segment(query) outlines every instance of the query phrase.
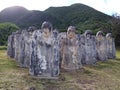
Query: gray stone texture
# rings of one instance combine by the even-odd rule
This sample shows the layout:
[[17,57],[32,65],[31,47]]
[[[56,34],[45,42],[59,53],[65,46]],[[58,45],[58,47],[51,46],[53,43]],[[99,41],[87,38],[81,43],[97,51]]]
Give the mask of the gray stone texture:
[[90,30],[86,30],[84,34],[85,39],[84,43],[85,41],[84,47],[85,53],[84,51],[85,56],[84,54],[85,58],[84,56],[85,64],[95,64],[97,61],[97,53],[96,44],[96,40],[95,36],[92,35],[92,31]]
[[107,60],[107,42],[105,37],[102,31],[98,31],[96,35],[97,43],[97,56],[98,60],[104,61]]
[[36,76],[38,76],[42,78],[57,78],[59,74],[59,44],[57,34],[58,34],[57,31],[54,31],[54,34],[51,27],[50,29],[51,25],[49,28],[49,23],[47,22],[42,23],[46,25],[43,25],[42,30],[43,31],[35,31],[34,35],[33,36],[32,45],[33,49],[32,53],[31,57],[32,56],[30,64],[30,74]]
[[82,66],[81,62],[81,58],[79,54],[78,55],[79,47],[79,40],[78,42],[77,37],[75,33],[75,27],[74,26],[70,26],[70,28],[69,26],[67,32],[66,37],[63,37],[62,42],[62,47],[61,51],[62,55],[62,61],[61,65],[63,65],[61,67],[65,69],[72,70],[78,69]]
[[106,35],[107,45],[107,58],[110,59],[114,59],[116,57],[116,53],[115,44],[114,38],[113,38],[111,33],[107,33]]
[[47,22],[43,22],[43,23],[40,30],[39,28],[38,30],[34,27],[32,26],[25,30],[20,30],[12,33],[8,38],[8,42],[7,53],[11,58],[15,58],[15,60],[19,63],[20,67],[25,67],[29,68],[29,71],[30,75],[37,77],[43,78],[47,78],[52,79],[58,78],[60,71],[61,68],[68,70],[73,70],[82,68],[82,67],[84,64],[93,65],[99,60],[104,61],[108,59],[114,59],[116,56],[116,52],[114,39],[111,34],[111,33],[106,34],[106,37],[104,36],[102,31],[97,32],[96,36],[92,34],[91,30],[86,30],[85,33],[81,34],[76,34],[76,28],[73,26],[68,27],[68,28],[67,32],[63,32],[59,33],[57,30],[53,30],[52,25],[51,23]]
[[18,62],[20,55],[19,57],[20,53],[20,48],[21,50],[20,45],[20,41],[21,31],[16,31],[16,33],[14,37],[15,45],[15,58],[14,56],[15,60],[17,60]]
[[15,42],[14,38],[15,36],[15,32],[14,32],[8,37],[8,41],[7,54],[12,58],[16,57],[15,56]]

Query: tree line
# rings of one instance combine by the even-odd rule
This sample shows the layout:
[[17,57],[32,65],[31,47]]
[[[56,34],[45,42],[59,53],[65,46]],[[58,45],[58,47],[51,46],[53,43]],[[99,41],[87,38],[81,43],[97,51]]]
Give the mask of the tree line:
[[[93,33],[95,33],[100,30],[104,32],[105,34],[109,32],[112,33],[114,38],[115,38],[115,42],[118,47],[120,44],[120,15],[114,14],[112,16],[113,18],[107,23],[92,22],[94,23],[92,24],[96,26],[94,27],[99,27],[99,29],[94,29],[93,27],[92,31],[93,29]],[[13,33],[11,32],[15,32],[15,31],[20,29],[18,26],[12,23],[0,23],[0,46],[7,45],[7,40],[9,35]],[[78,26],[78,33],[80,33],[85,32],[80,28]],[[65,29],[64,29],[60,31],[65,31]]]

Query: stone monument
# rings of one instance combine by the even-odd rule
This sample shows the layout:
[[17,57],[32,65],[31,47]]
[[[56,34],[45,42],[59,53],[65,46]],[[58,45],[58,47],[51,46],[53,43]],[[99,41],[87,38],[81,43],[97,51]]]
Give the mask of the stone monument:
[[84,44],[85,52],[85,56],[84,54],[85,58],[85,64],[95,64],[97,61],[97,54],[96,45],[96,41],[95,36],[92,35],[92,31],[90,30],[86,30],[84,34],[85,40],[85,46]]
[[75,32],[76,30],[74,26],[69,26],[67,32],[66,36],[67,34],[66,38],[63,39],[62,44],[62,52],[61,50],[62,54],[62,64],[61,62],[62,66],[61,67],[67,70],[73,70],[78,69],[82,66],[81,63],[81,57],[79,57],[78,50],[79,45],[78,44],[77,38]]
[[19,31],[16,31],[14,38],[15,44],[15,57],[14,57],[17,62],[18,62],[18,61],[20,57],[20,49],[21,51],[20,42],[21,34],[21,30],[17,30]]
[[113,38],[111,33],[107,33],[106,35],[107,45],[107,58],[110,59],[114,59],[116,57],[116,53],[115,44],[114,38]]
[[15,37],[14,39],[15,35],[15,32],[13,32],[8,38],[8,44],[7,51],[7,55],[8,55],[12,58],[16,57],[15,56]]
[[[51,78],[49,79],[53,78],[53,79],[58,77],[59,73],[59,43],[57,39],[58,38],[56,34],[58,33],[54,33],[54,35],[52,29],[52,24],[48,22],[44,21],[46,22],[43,22],[41,29],[42,29],[42,32],[37,33],[36,42],[34,42],[34,46],[35,46],[33,50],[32,55],[33,56],[35,56],[35,58],[31,58],[30,73],[31,74],[35,76],[37,76],[41,78]],[[34,51],[34,55],[33,54]]]
[[63,32],[59,33],[57,30],[53,30],[52,25],[50,22],[44,21],[41,27],[41,29],[37,29],[34,27],[29,27],[28,29],[22,30],[17,31],[12,33],[8,38],[8,42],[7,53],[11,58],[15,58],[15,59],[21,67],[25,67],[29,68],[29,71],[30,75],[41,78],[54,79],[58,78],[60,71],[60,69],[63,69],[71,71],[71,70],[75,70],[79,69],[85,64],[90,65],[94,65],[97,61],[98,60],[104,61],[108,59],[113,59],[117,56],[115,56],[116,52],[114,38],[113,38],[111,33],[106,34],[106,38],[104,35],[102,31],[98,31],[96,35],[97,36],[93,35],[91,30],[86,30],[84,34],[76,34],[76,28],[73,26],[69,26],[67,32]]
[[102,31],[98,31],[96,35],[97,43],[97,56],[98,60],[104,61],[107,60],[107,42],[105,36],[104,36]]

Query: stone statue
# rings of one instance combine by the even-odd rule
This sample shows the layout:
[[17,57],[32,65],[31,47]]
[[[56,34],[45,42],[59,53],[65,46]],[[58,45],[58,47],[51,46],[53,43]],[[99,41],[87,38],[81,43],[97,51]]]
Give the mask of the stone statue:
[[59,64],[60,68],[62,68],[61,64],[62,66],[62,62],[63,50],[64,43],[66,36],[66,32],[61,32],[60,34],[59,32],[58,38],[60,51],[60,66]]
[[97,54],[98,60],[104,61],[107,60],[107,45],[106,38],[104,36],[102,31],[98,31],[96,35],[97,43]]
[[85,58],[85,64],[95,64],[97,61],[97,55],[96,44],[96,40],[94,36],[92,35],[92,31],[90,30],[86,30],[84,34],[85,38],[85,48],[84,46],[85,50],[85,56],[84,54]]
[[83,46],[82,48],[81,35],[80,34],[76,34],[77,44],[76,42],[77,46],[77,52],[78,56],[77,54],[78,60],[79,68],[82,68],[82,59],[83,51],[82,53],[83,48],[82,50]]
[[115,45],[114,38],[112,38],[112,34],[111,33],[107,33],[106,35],[107,45],[107,55],[108,59],[114,59],[116,56],[116,52]]
[[25,67],[25,40],[27,31],[26,30],[22,30],[20,38],[20,55],[18,60],[20,67]]
[[[30,57],[31,59],[30,59],[30,68],[29,68],[29,72],[31,75],[36,75],[36,72],[38,72],[35,69],[37,64],[37,37],[38,37],[38,34],[40,34],[41,35],[41,33],[38,31],[36,30],[32,33],[32,37],[31,37],[31,57]],[[38,33],[39,32],[39,33]]]
[[11,34],[8,38],[8,42],[7,51],[7,55],[11,57],[12,59],[13,55],[12,50],[13,50],[12,41],[13,36]]
[[21,31],[19,30],[20,31],[16,31],[16,33],[14,37],[15,45],[15,58],[14,56],[15,60],[17,60],[18,62],[20,55],[20,51],[21,47],[20,49],[20,43]]
[[12,55],[12,42],[11,44],[12,35],[9,35],[8,39],[7,43],[8,41],[7,50],[7,55],[11,57]]
[[117,56],[115,56],[116,52],[114,38],[113,38],[111,33],[106,34],[106,37],[104,36],[102,31],[97,32],[96,36],[92,34],[92,31],[90,30],[86,30],[84,34],[76,34],[76,28],[73,26],[69,26],[67,32],[63,32],[59,33],[58,30],[53,30],[52,24],[50,22],[44,21],[41,27],[42,28],[37,30],[34,26],[30,27],[26,30],[20,30],[12,33],[8,38],[8,42],[7,53],[11,58],[15,58],[15,60],[19,63],[20,67],[25,67],[29,68],[29,73],[33,76],[43,78],[54,79],[58,78],[60,71],[61,67],[62,68],[66,70],[74,70],[79,69],[85,64],[92,65],[96,63],[98,59],[99,60],[104,61],[108,59],[113,59]]
[[8,41],[7,54],[12,58],[16,57],[15,56],[15,37],[14,39],[15,35],[15,32],[14,32],[8,37]]
[[[57,38],[57,33],[53,34],[52,28],[52,24],[48,22],[44,21],[46,22],[43,22],[41,29],[42,29],[42,32],[39,32],[39,35],[37,32],[36,45],[36,53],[37,51],[36,55],[32,55],[37,57],[34,58],[36,59],[31,59],[31,66],[32,67],[29,67],[33,69],[31,71],[34,76],[39,76],[41,78],[57,78],[59,74],[59,47],[57,39],[58,37]],[[35,53],[35,50],[34,51]]]
[[79,47],[75,32],[75,30],[76,30],[74,26],[69,26],[67,32],[67,37],[65,38],[64,39],[62,43],[62,67],[61,65],[62,68],[71,70],[74,69],[72,70],[76,69],[79,69],[82,65],[81,64],[81,60],[78,53],[78,47]]
[[28,32],[32,32],[38,29],[34,26],[30,26],[27,30]]
[[86,64],[85,59],[85,35],[83,34],[81,35],[80,36],[80,44],[81,42],[80,46],[81,44],[81,49],[79,50],[81,53],[81,62],[83,65]]
[[31,56],[32,52],[32,35],[35,29],[31,27],[29,27],[25,35],[25,51],[24,49],[25,53],[24,64],[25,67],[29,67],[30,65]]

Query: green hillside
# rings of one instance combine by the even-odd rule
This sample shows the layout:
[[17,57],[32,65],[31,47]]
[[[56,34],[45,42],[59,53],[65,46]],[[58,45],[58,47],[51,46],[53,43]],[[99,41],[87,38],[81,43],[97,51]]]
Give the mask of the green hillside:
[[0,22],[11,22],[16,23],[17,20],[23,17],[25,16],[23,15],[26,15],[29,11],[26,9],[22,7],[18,6],[13,6],[15,7],[10,7],[6,8],[0,12]]
[[30,11],[26,9],[23,7],[17,6],[13,6],[15,7],[11,7],[7,8],[0,12],[0,21],[1,23],[5,22],[9,22],[14,23],[21,28],[28,28],[30,26],[37,26],[35,27],[40,28],[41,25],[43,21],[49,21],[53,23],[54,24],[60,25],[58,24],[60,24],[59,20],[58,20],[54,17],[50,15],[43,12],[34,10]]
[[[10,7],[5,9],[0,12],[0,23],[3,23],[8,22],[16,24],[20,29],[24,29],[29,27],[30,26],[34,26],[38,28],[41,28],[41,25],[43,21],[50,21],[53,25],[54,28],[59,30],[60,31],[64,31],[71,25],[75,25],[77,27],[78,33],[82,33],[86,30],[88,29],[92,30],[95,35],[97,31],[101,30],[105,32],[105,33],[110,32],[112,32],[117,39],[116,40],[118,46],[120,43],[118,43],[119,39],[119,35],[117,34],[119,30],[118,29],[119,23],[116,27],[115,23],[111,22],[113,18],[112,16],[107,15],[92,8],[88,6],[81,4],[74,4],[70,6],[58,7],[51,7],[45,10],[46,11],[31,10],[31,11],[26,9],[23,7],[18,6]],[[117,27],[117,30],[116,28]]]
[[78,29],[83,30],[90,29],[94,30],[92,29],[99,29],[100,27],[101,26],[97,24],[104,23],[108,23],[108,22],[111,18],[111,16],[109,16],[94,9],[85,5],[81,4],[73,4],[73,5],[65,7],[51,7],[44,11],[46,12],[47,12],[47,13],[52,15],[58,19],[62,22],[61,28],[65,28],[70,25],[75,25]]
[[111,18],[111,16],[109,16],[94,9],[85,5],[81,4],[74,4],[70,6],[60,7],[51,7],[44,11],[36,11],[34,10],[30,11],[22,7],[17,6],[13,7],[7,8],[0,12],[0,22],[10,22],[14,23],[20,27],[21,28],[28,28],[29,26],[33,26],[33,25],[39,28],[40,28],[42,22],[46,20],[52,22],[54,27],[60,29],[65,29],[70,25],[74,25],[80,30],[90,29],[94,30],[96,29],[100,29],[101,25],[99,24],[107,23]]

